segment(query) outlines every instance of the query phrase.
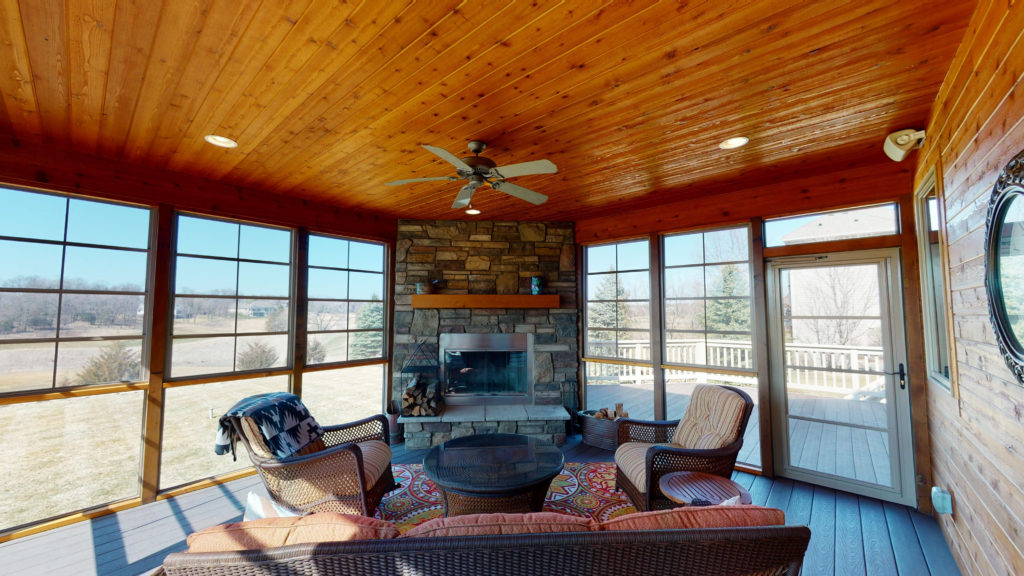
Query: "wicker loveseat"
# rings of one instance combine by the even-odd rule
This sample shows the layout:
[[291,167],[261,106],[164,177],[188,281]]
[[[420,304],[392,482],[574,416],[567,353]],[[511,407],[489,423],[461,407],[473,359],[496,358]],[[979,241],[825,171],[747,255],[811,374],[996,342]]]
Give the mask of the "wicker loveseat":
[[417,538],[298,544],[269,549],[200,553],[173,553],[165,559],[163,569],[170,575],[253,575],[257,574],[378,575],[450,575],[485,574],[494,576],[535,574],[552,575],[618,576],[632,574],[648,576],[693,574],[708,575],[797,575],[810,537],[809,529],[802,526],[769,526],[763,527],[501,535]]

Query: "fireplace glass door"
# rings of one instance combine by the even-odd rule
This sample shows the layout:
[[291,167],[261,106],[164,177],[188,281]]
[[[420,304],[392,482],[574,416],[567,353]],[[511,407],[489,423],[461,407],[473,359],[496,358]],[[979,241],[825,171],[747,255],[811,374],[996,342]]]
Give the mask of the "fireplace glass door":
[[446,402],[453,404],[473,404],[490,401],[524,403],[532,403],[532,342],[528,334],[442,334],[440,340],[441,381]]
[[527,391],[525,352],[477,350],[446,350],[444,360],[446,368],[445,395],[455,394],[508,394],[525,395]]

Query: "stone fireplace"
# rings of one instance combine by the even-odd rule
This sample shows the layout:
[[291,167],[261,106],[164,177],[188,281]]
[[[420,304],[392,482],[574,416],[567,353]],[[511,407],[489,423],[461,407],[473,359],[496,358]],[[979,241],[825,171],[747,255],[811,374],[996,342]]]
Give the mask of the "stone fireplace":
[[[494,432],[515,432],[563,442],[568,414],[575,410],[578,367],[576,279],[574,234],[572,223],[463,221],[402,221],[398,225],[395,266],[395,311],[393,324],[394,366],[399,367],[421,342],[437,346],[440,366],[445,364],[444,344],[452,339],[470,355],[454,355],[448,360],[463,363],[459,377],[442,368],[438,377],[445,393],[446,412],[439,417],[403,418],[409,448],[422,448],[464,435]],[[558,295],[556,308],[412,307],[417,285],[435,287],[435,293],[451,295],[530,295],[531,278],[541,276],[544,295]],[[512,391],[513,379],[493,376],[495,367],[503,363],[517,369],[524,361],[530,373],[524,391]],[[532,350],[516,356],[507,355],[509,344],[494,344],[501,341],[531,341]],[[396,368],[392,385],[392,398],[400,399],[407,382]],[[463,337],[482,336],[489,350],[479,346],[466,350]],[[482,387],[480,392],[466,393],[472,386]]]

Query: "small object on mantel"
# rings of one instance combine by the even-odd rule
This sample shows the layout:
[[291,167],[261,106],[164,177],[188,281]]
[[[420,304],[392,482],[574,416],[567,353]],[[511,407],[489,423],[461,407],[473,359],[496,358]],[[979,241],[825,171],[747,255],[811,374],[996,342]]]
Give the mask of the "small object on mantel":
[[480,308],[493,309],[532,308],[558,308],[560,304],[560,298],[558,294],[527,295],[523,294],[412,294],[411,299],[412,309],[436,308],[445,309]]

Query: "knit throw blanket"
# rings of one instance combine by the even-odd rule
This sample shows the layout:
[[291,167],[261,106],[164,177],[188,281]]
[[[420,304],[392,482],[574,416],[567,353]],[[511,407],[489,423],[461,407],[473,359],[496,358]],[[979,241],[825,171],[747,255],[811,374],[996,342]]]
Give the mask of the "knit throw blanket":
[[234,456],[235,433],[233,433],[234,421],[238,418],[250,418],[258,426],[265,444],[276,458],[287,458],[323,436],[323,430],[296,395],[282,392],[275,392],[250,396],[238,402],[220,418],[215,445],[215,453],[221,455],[230,453]]

